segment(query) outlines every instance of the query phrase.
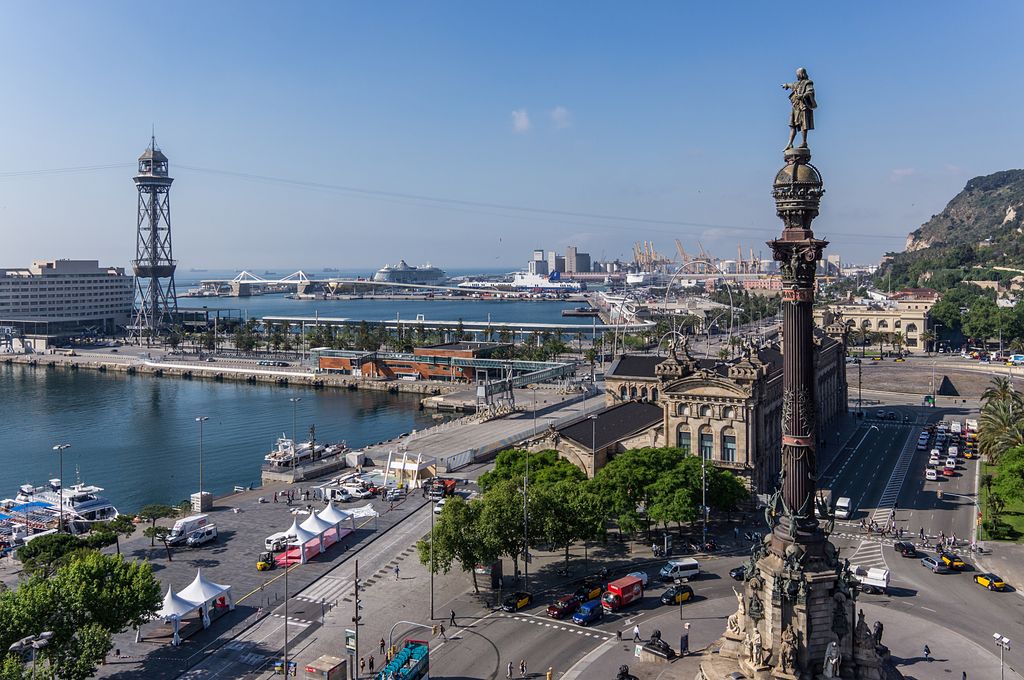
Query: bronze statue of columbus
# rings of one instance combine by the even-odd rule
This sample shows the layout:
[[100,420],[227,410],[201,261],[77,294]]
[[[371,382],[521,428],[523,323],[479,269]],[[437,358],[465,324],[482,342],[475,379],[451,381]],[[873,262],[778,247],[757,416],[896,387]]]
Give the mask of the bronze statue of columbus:
[[804,68],[798,68],[796,72],[797,79],[794,83],[782,83],[782,88],[791,91],[789,97],[792,104],[792,108],[789,125],[791,129],[787,149],[792,149],[797,131],[802,132],[802,142],[799,148],[807,148],[807,133],[814,128],[813,112],[817,105],[815,100],[814,85]]

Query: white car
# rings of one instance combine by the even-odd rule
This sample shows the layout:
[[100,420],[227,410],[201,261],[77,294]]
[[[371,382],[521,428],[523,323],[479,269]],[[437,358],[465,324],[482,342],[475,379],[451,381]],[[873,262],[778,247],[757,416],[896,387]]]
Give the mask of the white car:
[[368,490],[360,486],[345,486],[344,488],[351,497],[362,499],[372,498],[373,494]]
[[441,514],[447,499],[443,498],[436,502],[433,510],[434,514]]
[[927,481],[936,481],[938,477],[937,470],[936,472],[935,468],[930,467],[925,470],[925,476]]
[[929,458],[928,465],[930,467],[937,467],[939,464],[939,457],[934,455]]
[[956,468],[957,464],[956,457],[951,456],[946,459],[945,463],[945,467],[952,468]]
[[639,571],[635,572],[632,572],[626,575],[640,579],[644,588],[646,588],[648,583],[648,574],[644,571]]

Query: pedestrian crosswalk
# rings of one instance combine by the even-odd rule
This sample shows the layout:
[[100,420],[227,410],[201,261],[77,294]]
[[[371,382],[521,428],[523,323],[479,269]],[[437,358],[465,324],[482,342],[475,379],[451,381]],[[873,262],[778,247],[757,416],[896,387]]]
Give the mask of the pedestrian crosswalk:
[[546,628],[574,633],[581,636],[602,639],[610,639],[613,635],[610,633],[597,629],[586,628],[572,624],[526,615],[514,615],[502,612],[501,617],[510,619],[519,622],[534,624],[540,627]]
[[884,489],[877,505],[871,517],[871,521],[883,526],[887,524],[895,507],[904,482],[909,471],[916,451],[917,435],[921,429],[915,427],[909,433],[899,456],[894,466],[893,471]]
[[334,577],[328,575],[318,580],[295,596],[296,599],[319,603],[324,602],[333,603],[352,595],[354,583],[353,579],[345,579]]
[[883,550],[886,544],[873,541],[863,541],[850,558],[852,564],[865,568],[878,567],[887,568],[887,564],[885,559]]

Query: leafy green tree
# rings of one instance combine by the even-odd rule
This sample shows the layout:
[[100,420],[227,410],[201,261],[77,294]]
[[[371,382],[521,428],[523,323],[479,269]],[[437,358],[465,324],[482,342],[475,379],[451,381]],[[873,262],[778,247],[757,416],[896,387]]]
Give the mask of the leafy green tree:
[[124,515],[119,515],[111,521],[94,523],[87,539],[90,547],[98,548],[116,544],[117,554],[120,554],[119,538],[124,537],[129,537],[133,535],[136,527],[130,516]]
[[430,538],[419,541],[417,546],[420,562],[429,568],[431,541],[434,547],[434,573],[449,573],[453,562],[457,562],[462,570],[471,574],[475,592],[479,594],[479,587],[476,576],[475,567],[479,564],[492,564],[498,557],[498,551],[488,542],[486,532],[481,532],[480,521],[482,502],[478,500],[468,502],[458,496],[450,497],[435,522],[434,530]]
[[525,547],[523,500],[519,485],[514,480],[506,480],[493,485],[483,496],[479,520],[480,536],[488,545],[492,546],[496,554],[512,557],[515,570],[518,573],[518,560]]
[[1017,446],[1006,451],[1001,455],[999,460],[998,471],[992,484],[1000,497],[1009,501],[1015,501],[1024,499],[1024,446]]
[[[150,529],[156,528],[156,522],[160,519],[171,517],[175,515],[175,510],[171,506],[160,504],[150,504],[143,507],[138,514],[139,518],[150,523]],[[146,532],[146,536],[151,538],[151,546],[156,545],[153,541],[155,534]]]
[[64,533],[55,533],[34,538],[17,550],[17,556],[26,573],[48,575],[54,572],[66,557],[86,546],[85,541],[73,535]]
[[[160,587],[147,562],[125,562],[121,556],[105,555],[93,550],[83,550],[75,553],[51,575],[34,574],[16,589],[0,593],[0,649],[6,649],[17,640],[45,629],[55,633],[49,645],[41,651],[40,666],[47,669],[45,675],[74,680],[83,680],[91,676],[112,646],[111,635],[149,620],[161,604]],[[4,677],[8,677],[9,662],[4,660]]]
[[558,452],[554,450],[531,452],[521,449],[509,449],[499,453],[493,469],[480,476],[479,481],[480,487],[485,493],[496,484],[504,481],[513,480],[520,487],[526,474],[527,457],[529,460],[530,486],[550,486],[564,479],[583,480],[587,477],[580,469],[568,461],[559,457]]

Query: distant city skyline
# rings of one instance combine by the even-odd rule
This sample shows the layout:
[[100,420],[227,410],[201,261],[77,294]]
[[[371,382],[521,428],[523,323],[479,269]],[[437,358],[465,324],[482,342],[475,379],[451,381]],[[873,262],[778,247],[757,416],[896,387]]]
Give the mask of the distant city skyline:
[[828,193],[815,229],[847,263],[875,263],[886,251],[903,250],[905,236],[941,209],[972,177],[1018,166],[1024,135],[1016,119],[1024,99],[1017,82],[1016,30],[1024,14],[1018,2],[932,3],[924,13],[919,7],[877,3],[819,7],[797,14],[757,2],[717,7],[675,3],[477,5],[457,2],[361,5],[315,2],[297,8],[268,3],[225,2],[202,6],[25,3],[6,6],[0,32],[8,104],[0,112],[0,215],[5,245],[1,266],[24,266],[43,259],[96,259],[104,266],[129,267],[134,252],[135,192],[131,178],[152,129],[171,163],[174,255],[180,268],[290,269],[306,266],[373,271],[389,262],[432,263],[446,269],[523,269],[534,248],[563,253],[572,245],[596,261],[632,260],[632,243],[647,240],[669,255],[675,238],[726,259],[750,250],[768,256],[765,242],[779,231],[769,191],[788,133],[786,92],[779,87],[802,65],[815,81],[819,105],[810,143]]

